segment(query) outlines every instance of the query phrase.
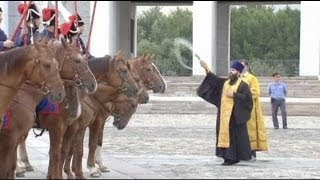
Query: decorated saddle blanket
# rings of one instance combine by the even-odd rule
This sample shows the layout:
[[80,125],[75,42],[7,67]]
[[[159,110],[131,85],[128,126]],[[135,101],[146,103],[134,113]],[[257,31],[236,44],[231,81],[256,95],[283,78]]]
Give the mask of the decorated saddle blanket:
[[[50,97],[45,97],[36,107],[36,115],[35,122],[33,128],[36,128],[41,129],[39,118],[39,114],[50,115],[55,114],[59,114],[60,112],[60,103],[54,103],[48,98]],[[41,135],[43,133],[42,131]]]
[[45,97],[37,106],[36,108],[36,112],[37,116],[39,114],[48,114],[46,115],[53,114],[59,114],[60,112],[60,103],[54,103],[48,98],[50,97]]
[[3,117],[3,124],[2,128],[5,128],[6,129],[10,127],[12,120],[12,115],[10,110],[7,110],[4,116]]

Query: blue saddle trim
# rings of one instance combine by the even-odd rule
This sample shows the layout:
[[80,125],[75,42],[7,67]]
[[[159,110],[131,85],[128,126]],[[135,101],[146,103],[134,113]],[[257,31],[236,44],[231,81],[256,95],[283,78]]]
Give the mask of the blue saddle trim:
[[10,110],[7,110],[3,118],[3,123],[2,128],[9,128],[11,124],[12,118]]
[[39,114],[37,113],[46,114],[56,114],[60,113],[60,103],[54,103],[49,99],[50,98],[46,96],[36,107],[36,113]]

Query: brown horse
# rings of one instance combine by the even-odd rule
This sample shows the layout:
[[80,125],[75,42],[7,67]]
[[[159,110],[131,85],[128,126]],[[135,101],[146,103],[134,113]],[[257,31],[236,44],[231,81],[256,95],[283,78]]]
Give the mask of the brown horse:
[[[14,109],[13,104],[17,102],[20,91],[25,90],[32,90],[38,94],[37,97],[45,96],[47,93],[51,99],[51,100],[59,102],[65,97],[65,92],[63,84],[59,74],[58,64],[52,55],[51,49],[52,42],[48,43],[45,39],[45,41],[38,41],[33,45],[14,49],[4,52],[12,55],[12,61],[20,61],[14,57],[17,55],[21,60],[23,56],[28,59],[34,58],[35,59],[30,61],[25,65],[31,69],[26,69],[23,73],[27,74],[27,78],[23,77],[22,79],[29,79],[33,82],[26,81],[20,85],[18,90],[16,86],[10,85],[10,88],[14,89],[17,96],[9,104],[6,110],[6,114],[5,118],[7,121],[4,127],[2,127],[0,134],[0,156],[3,161],[0,165],[0,178],[13,178],[14,176],[15,165],[16,155],[16,149],[17,143],[16,139],[11,139],[12,137],[10,133],[10,127],[17,125],[17,130],[20,131],[20,126],[24,124],[19,124],[11,123],[12,119],[20,115],[20,112],[14,113],[11,111],[16,109]],[[30,106],[26,106],[23,108],[28,110]],[[30,58],[29,52],[30,53],[33,54]],[[17,138],[14,133],[13,138]],[[28,105],[30,104],[27,101],[26,103]],[[9,67],[11,65],[6,65]],[[13,62],[12,66],[14,67]],[[41,83],[43,86],[41,87]]]
[[[97,92],[92,95],[86,97],[82,100],[82,104],[83,110],[79,119],[73,125],[69,127],[67,134],[65,136],[66,138],[63,144],[67,146],[62,148],[63,152],[63,156],[67,156],[68,149],[70,149],[70,144],[73,140],[73,144],[79,141],[79,150],[81,151],[84,133],[86,128],[96,119],[97,111],[107,111],[107,112],[111,111],[111,108],[107,106],[102,106],[98,109],[95,109],[99,103],[106,100],[109,101],[115,99],[119,94],[123,93],[130,97],[138,97],[137,93],[136,94],[132,93],[132,90],[128,91],[128,88],[122,88],[128,85],[122,85],[111,82],[115,78],[102,80],[99,84]],[[130,65],[126,63],[126,66],[122,66],[122,70],[116,70],[119,72],[125,73],[125,75],[133,75],[130,69],[131,69]],[[78,162],[82,163],[82,154],[76,154],[73,158]],[[136,87],[136,77],[133,76],[126,84],[131,84],[133,83]],[[76,173],[76,178],[83,178],[82,168],[78,168],[82,170],[80,173]],[[104,89],[105,86],[112,87],[112,92],[106,92]],[[73,176],[70,170],[67,174],[68,174],[68,178],[72,178]],[[64,163],[70,164],[68,160]],[[67,164],[63,167],[67,168]],[[97,99],[93,97],[98,97]],[[82,167],[79,163],[78,165]],[[127,70],[124,68],[127,67]]]
[[147,89],[148,90],[152,90],[154,94],[155,93],[164,93],[166,89],[166,84],[163,77],[158,69],[155,65],[154,63],[155,59],[153,54],[148,54],[150,55],[145,55],[129,60],[130,65],[135,69],[138,74],[138,76],[142,79],[143,83]]
[[[122,103],[115,103],[111,112],[107,110],[104,111],[100,109],[105,105],[115,101],[107,98],[111,98],[105,94],[113,95],[115,91],[110,90],[111,87],[99,85],[98,91],[93,95],[92,95],[96,102],[100,101],[101,102],[92,105],[96,107],[95,112],[98,112],[94,121],[89,127],[90,128],[89,141],[89,151],[87,165],[90,171],[90,175],[95,177],[100,175],[100,171],[105,172],[109,171],[107,167],[103,165],[101,159],[100,148],[102,144],[102,140],[105,121],[112,113],[114,117],[114,121],[113,125],[120,129],[125,128],[134,112],[136,111],[137,105],[133,102],[142,103],[147,103],[149,97],[146,91],[146,88],[155,92],[159,92],[164,93],[166,86],[164,80],[156,67],[153,63],[154,55],[150,55],[144,56],[129,61],[133,68],[132,72],[136,78],[140,80],[140,90],[142,90],[138,101],[134,101],[131,97],[131,99],[123,100],[124,97],[119,97],[118,101],[122,98]],[[78,154],[73,157],[72,165],[77,177],[81,177],[82,171],[82,167],[80,162],[80,156],[82,159],[82,147],[79,147],[84,142],[78,141],[79,146],[76,146],[75,151],[77,151],[72,153]],[[68,160],[66,163],[64,168],[66,173],[72,177],[69,165],[69,162],[71,157],[70,154]],[[96,161],[99,166],[100,170],[96,168],[95,163]],[[143,97],[147,97],[147,100],[143,100]],[[79,160],[77,161],[75,157],[79,158]],[[95,161],[95,153],[97,157]],[[104,108],[107,109],[108,105]],[[145,91],[145,94],[141,93]],[[124,110],[126,111],[119,111]]]
[[[164,93],[166,86],[164,79],[157,68],[154,64],[154,55],[145,55],[129,60],[130,64],[133,68],[133,70],[138,78],[141,78],[142,87],[139,88],[142,90],[151,90],[155,93]],[[89,143],[89,151],[87,163],[88,167],[92,167],[91,170],[95,168],[94,161],[99,165],[100,171],[105,172],[109,171],[107,167],[102,164],[100,151],[102,144],[103,138],[103,134],[104,126],[105,122],[103,120],[102,128],[99,128],[99,131],[96,131],[97,127],[91,127],[96,124],[90,125],[90,136],[93,137],[88,139],[94,141]],[[114,121],[113,125],[120,129],[125,128],[134,112],[135,112],[137,107],[135,108],[131,107],[131,109],[127,110],[125,114],[121,114],[114,116]],[[144,96],[140,97],[139,104],[147,103],[147,101],[143,102],[141,98]],[[98,169],[91,174],[98,175]],[[96,136],[98,138],[96,141]],[[94,150],[97,148],[97,151]],[[96,158],[93,156],[96,155]],[[144,94],[139,94],[142,95]],[[97,96],[100,97],[102,96]]]
[[[110,56],[106,56],[102,58],[98,58],[94,60],[89,61],[89,66],[97,78],[98,81],[108,82],[108,84],[111,84],[116,87],[116,91],[123,92],[130,96],[136,95],[138,91],[136,84],[129,71],[130,66],[122,54],[117,54],[112,60]],[[60,159],[59,155],[59,151],[55,151],[55,157],[53,166],[59,168],[50,168],[49,164],[49,169],[47,177],[50,178],[59,177],[63,174],[58,169],[62,166],[59,159]],[[52,127],[57,121],[57,116],[40,116],[40,122],[41,126],[45,126],[46,128]],[[65,123],[65,127],[71,123],[73,125],[78,125],[78,120],[74,121],[69,123],[69,124]],[[68,128],[67,133],[64,137],[69,138],[69,135],[66,135],[70,132],[70,128]],[[52,122],[50,126],[46,126],[44,125],[49,123],[48,122]],[[51,134],[49,128],[50,138],[51,143]],[[58,176],[53,175],[58,172]],[[54,118],[56,120],[49,121]],[[63,145],[65,145],[65,141],[64,139]],[[55,130],[56,136],[58,134]],[[71,132],[72,136],[74,134]],[[61,149],[64,150],[64,148]],[[59,134],[62,135],[64,134]]]
[[[105,106],[106,108],[112,106],[111,111],[99,111],[99,107],[96,107],[97,116],[93,123],[89,126],[90,132],[89,137],[90,141],[89,146],[89,152],[87,162],[87,166],[90,171],[90,175],[94,177],[101,175],[100,171],[104,172],[108,172],[110,170],[105,166],[96,159],[99,166],[99,169],[96,168],[95,163],[95,155],[97,144],[101,146],[99,142],[102,141],[103,132],[106,120],[110,115],[114,115],[114,121],[113,125],[119,130],[124,129],[129,122],[130,118],[125,118],[133,115],[137,108],[139,104],[146,104],[149,100],[149,95],[143,83],[135,69],[132,69],[131,73],[137,82],[139,86],[139,91],[138,96],[134,97],[129,97],[122,94],[117,95],[115,99],[108,99],[108,95],[106,96],[105,94],[114,94],[114,90],[111,86],[103,85],[100,86],[100,90],[91,97],[99,102],[98,106]],[[72,166],[75,166],[74,160],[73,162]],[[78,169],[74,167],[73,169]]]
[[[65,95],[63,85],[58,72],[57,63],[50,52],[47,44],[48,42],[45,38],[41,41],[35,41],[34,45],[16,48],[0,53],[0,100],[1,98],[0,107],[0,117],[4,116],[9,104],[17,94],[18,90],[23,83],[27,81],[34,86],[42,89],[43,93],[49,94],[50,98],[54,101],[61,102]],[[2,125],[2,118],[0,120],[0,129]]]
[[[111,115],[118,117],[114,120],[117,121],[121,118],[122,114],[130,113],[131,109],[136,109],[140,100],[140,96],[133,96],[129,97],[124,93],[117,93],[115,88],[105,84],[99,83],[98,90],[94,95],[95,97],[90,96],[83,101],[83,110],[79,120],[84,121],[87,119],[93,119],[89,125],[90,131],[90,142],[89,146],[90,150],[95,151],[95,147],[91,146],[96,146],[98,137],[91,135],[98,135],[98,133],[91,133],[97,131],[102,131],[106,119]],[[75,136],[75,142],[73,142],[73,150],[70,150],[68,156],[64,165],[64,170],[68,176],[68,178],[74,178],[71,172],[70,167],[70,161],[73,154],[72,165],[74,173],[75,171],[76,178],[83,178],[82,166],[83,148],[83,143],[85,128],[78,130]],[[90,171],[90,176],[101,176],[98,170],[88,162],[87,165]],[[125,127],[125,123],[122,124],[118,122],[115,122],[115,126],[120,129]],[[143,91],[147,94],[145,95],[148,96],[147,92]],[[107,101],[103,101],[107,99]],[[64,150],[67,148],[63,148]]]
[[[14,102],[10,104],[9,111],[15,115],[10,118],[14,122],[10,127],[6,127],[0,134],[0,145],[6,145],[6,149],[12,149],[13,154],[8,155],[11,152],[7,152],[7,157],[3,157],[6,153],[2,148],[0,154],[1,159],[10,159],[7,161],[11,161],[11,164],[3,164],[0,168],[0,172],[5,172],[5,169],[9,167],[10,176],[15,169],[14,161],[17,157],[17,144],[20,141],[25,141],[26,135],[33,126],[35,114],[34,110],[37,105],[44,97],[37,92],[35,88],[25,87],[29,84],[25,84],[23,88],[19,90]],[[87,61],[81,53],[75,46],[62,43],[54,43],[51,48],[55,54],[60,66],[60,74],[64,79],[65,88],[67,93],[66,97],[60,105],[62,111],[70,111],[74,112],[75,116],[80,114],[78,107],[74,109],[71,105],[73,102],[72,98],[77,94],[77,87],[83,88],[86,92],[91,93],[95,92],[97,88],[97,83],[94,76],[90,70]],[[55,124],[63,124],[63,121],[56,121],[53,126],[58,126]],[[56,139],[52,138],[49,143],[54,143]],[[5,173],[4,175],[0,177],[6,177]],[[7,140],[2,138],[7,137]]]
[[[60,74],[62,79],[67,83],[67,81],[72,82],[74,85],[83,90],[87,93],[91,93],[95,92],[97,87],[97,83],[91,71],[88,66],[86,56],[82,56],[80,50],[76,45],[72,45],[68,44],[62,39],[62,41],[54,41],[52,50],[57,60],[59,60],[60,68]],[[29,161],[28,156],[26,152],[25,141],[22,141],[18,148],[19,152],[18,160],[23,162],[18,162],[20,166],[17,165],[16,176],[24,176],[24,171],[33,171],[33,168]],[[25,165],[24,169],[21,165]],[[59,124],[59,121],[56,123]]]

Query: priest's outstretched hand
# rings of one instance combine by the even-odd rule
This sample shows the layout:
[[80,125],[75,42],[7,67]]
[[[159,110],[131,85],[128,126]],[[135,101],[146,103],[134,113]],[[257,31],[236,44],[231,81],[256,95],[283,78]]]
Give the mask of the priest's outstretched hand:
[[200,61],[201,68],[202,67],[205,69],[206,73],[210,72],[210,69],[208,65],[205,61],[201,60]]

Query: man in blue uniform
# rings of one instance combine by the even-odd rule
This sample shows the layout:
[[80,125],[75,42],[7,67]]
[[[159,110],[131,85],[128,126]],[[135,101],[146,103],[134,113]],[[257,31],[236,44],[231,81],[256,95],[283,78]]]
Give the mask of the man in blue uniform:
[[[79,14],[75,14],[69,17],[70,22],[72,22],[76,25],[74,26],[77,27],[78,31],[78,41],[77,43],[83,54],[84,54],[88,53],[86,52],[86,48],[84,43],[80,36],[84,31],[84,23],[82,19]],[[77,24],[76,22],[77,20]]]
[[44,29],[40,34],[40,37],[55,38],[55,19],[56,15],[55,13],[55,9],[51,8],[46,8],[42,10],[43,18],[43,24],[45,28]]
[[[6,49],[13,48],[14,46],[14,42],[12,40],[8,39],[8,38],[4,31],[0,28],[0,51],[4,51]],[[3,19],[2,15],[3,13],[1,6],[0,9],[0,25]]]

